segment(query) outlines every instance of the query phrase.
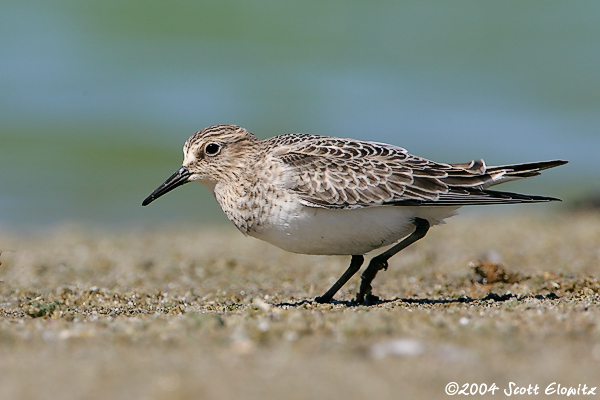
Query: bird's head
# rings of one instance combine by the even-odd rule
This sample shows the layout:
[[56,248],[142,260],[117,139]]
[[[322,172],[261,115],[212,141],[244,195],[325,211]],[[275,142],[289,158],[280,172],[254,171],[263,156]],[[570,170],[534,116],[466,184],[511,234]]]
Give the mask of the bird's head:
[[197,181],[212,189],[218,182],[239,180],[242,174],[247,170],[250,161],[255,154],[259,139],[245,129],[235,125],[224,124],[210,126],[197,132],[188,139],[183,147],[184,159],[182,166],[143,201],[142,205],[145,206],[170,191],[188,182]]

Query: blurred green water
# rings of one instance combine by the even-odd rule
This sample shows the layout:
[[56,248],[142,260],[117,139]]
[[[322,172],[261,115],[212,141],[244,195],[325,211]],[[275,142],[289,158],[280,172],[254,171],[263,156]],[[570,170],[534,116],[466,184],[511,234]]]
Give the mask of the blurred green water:
[[262,137],[289,132],[305,132],[390,142],[407,148],[413,153],[441,161],[456,162],[483,157],[491,164],[558,158],[571,159],[572,164],[516,186],[520,190],[572,198],[599,189],[600,111],[600,2],[517,1],[497,2],[310,1],[300,2],[252,1],[106,1],[0,2],[0,193],[0,227],[31,227],[73,221],[102,225],[152,225],[169,221],[224,221],[210,195],[199,185],[188,185],[144,209],[139,202],[180,165],[182,142],[196,130],[213,123],[236,122]]

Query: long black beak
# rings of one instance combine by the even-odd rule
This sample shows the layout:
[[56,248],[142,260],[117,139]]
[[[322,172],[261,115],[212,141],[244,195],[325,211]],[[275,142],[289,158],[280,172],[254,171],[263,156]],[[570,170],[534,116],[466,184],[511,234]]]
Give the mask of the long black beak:
[[163,183],[155,190],[142,202],[142,206],[146,206],[161,196],[176,188],[185,184],[189,182],[189,177],[191,174],[185,167],[181,167]]

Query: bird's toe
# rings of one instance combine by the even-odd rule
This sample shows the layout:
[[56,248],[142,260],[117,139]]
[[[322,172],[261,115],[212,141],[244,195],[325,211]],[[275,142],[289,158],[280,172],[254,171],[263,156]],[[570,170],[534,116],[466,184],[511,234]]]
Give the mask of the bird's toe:
[[330,303],[332,299],[331,297],[327,296],[319,296],[314,299],[314,301],[317,303],[321,304]]

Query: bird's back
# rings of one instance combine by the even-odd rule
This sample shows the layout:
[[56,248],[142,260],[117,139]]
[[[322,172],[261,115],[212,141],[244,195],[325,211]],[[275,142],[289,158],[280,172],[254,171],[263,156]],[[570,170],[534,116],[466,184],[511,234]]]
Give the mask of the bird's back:
[[567,163],[561,160],[489,167],[481,160],[458,164],[450,164],[435,162],[409,154],[404,148],[386,144],[331,137],[299,134],[288,134],[274,137],[265,141],[265,149],[292,171],[291,189],[297,193],[303,203],[308,206],[338,209],[351,209],[385,205],[408,206],[453,206],[551,201],[555,198],[494,191],[487,188],[504,182],[538,175],[543,170]]

